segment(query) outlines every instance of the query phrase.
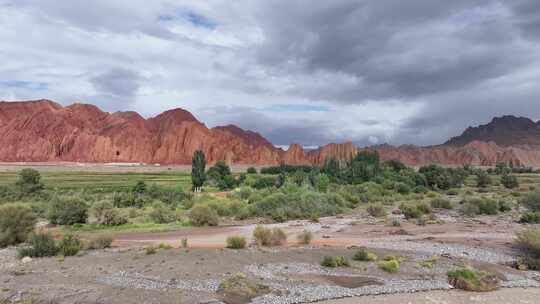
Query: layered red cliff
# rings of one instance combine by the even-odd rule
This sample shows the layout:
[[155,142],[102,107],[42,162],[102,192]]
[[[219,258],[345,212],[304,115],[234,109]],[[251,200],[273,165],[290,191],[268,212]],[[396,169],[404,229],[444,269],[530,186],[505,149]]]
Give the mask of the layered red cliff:
[[[96,163],[127,162],[173,164],[190,164],[193,151],[203,150],[209,162],[224,160],[232,164],[272,165],[281,163],[296,164],[322,164],[326,158],[350,159],[359,150],[352,143],[329,144],[316,150],[306,151],[299,145],[294,144],[286,151],[276,148],[260,134],[231,125],[222,127],[208,128],[187,111],[180,109],[169,110],[153,118],[146,119],[134,112],[107,113],[92,105],[76,104],[65,107],[48,100],[22,102],[0,102],[0,162],[38,162],[67,161]],[[503,117],[491,125],[468,129],[462,136],[454,138],[445,145],[429,147],[407,145],[396,147],[385,145],[368,147],[379,151],[382,159],[398,159],[409,165],[420,165],[434,163],[449,165],[473,164],[478,165],[493,165],[501,161],[526,166],[540,166],[539,129],[538,124],[521,118]],[[515,146],[508,137],[519,138]],[[493,141],[481,141],[484,134]],[[515,130],[519,136],[515,136],[508,129]]]

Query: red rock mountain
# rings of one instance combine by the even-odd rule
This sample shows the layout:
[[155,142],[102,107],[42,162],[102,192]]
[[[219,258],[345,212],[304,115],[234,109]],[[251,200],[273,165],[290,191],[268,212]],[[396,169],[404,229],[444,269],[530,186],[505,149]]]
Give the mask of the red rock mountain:
[[[220,127],[208,128],[190,113],[181,109],[170,110],[147,120],[134,112],[107,113],[92,105],[76,104],[65,107],[48,100],[20,102],[0,102],[0,162],[53,162],[64,161],[97,163],[126,162],[172,164],[190,164],[193,151],[203,150],[210,164],[221,159],[233,164],[273,165],[283,162],[290,164],[322,164],[327,157],[350,159],[359,149],[351,143],[331,144],[307,152],[299,144],[292,144],[287,151],[276,148],[260,134],[231,125]],[[461,135],[440,146],[422,147],[407,145],[397,147],[386,145],[368,147],[378,151],[383,159],[398,159],[409,165],[422,165],[432,163],[451,165],[473,164],[478,165],[493,165],[501,161],[526,166],[540,166],[540,125],[528,119],[506,116],[492,120],[491,124],[468,129]]]

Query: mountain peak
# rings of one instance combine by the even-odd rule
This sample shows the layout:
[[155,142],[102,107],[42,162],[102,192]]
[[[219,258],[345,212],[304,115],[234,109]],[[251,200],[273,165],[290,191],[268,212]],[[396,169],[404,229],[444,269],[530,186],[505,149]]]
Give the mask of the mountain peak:
[[540,146],[540,124],[528,118],[519,116],[508,115],[498,117],[494,117],[488,124],[480,125],[476,127],[469,127],[459,136],[454,137],[445,143],[445,145],[464,146],[473,141],[477,141],[488,142],[492,141],[498,145],[505,146],[511,146],[515,145],[522,146],[531,145],[536,146]]

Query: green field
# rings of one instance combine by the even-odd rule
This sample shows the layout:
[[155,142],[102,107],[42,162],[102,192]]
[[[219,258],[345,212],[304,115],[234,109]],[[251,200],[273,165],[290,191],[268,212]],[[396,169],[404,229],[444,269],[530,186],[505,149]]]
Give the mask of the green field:
[[[169,189],[182,189],[187,191],[191,189],[191,177],[189,173],[181,172],[159,172],[137,173],[107,172],[76,172],[72,171],[66,172],[61,172],[41,171],[42,181],[46,188],[75,189],[85,188],[90,189],[104,189],[102,190],[114,189],[131,188],[139,181],[144,181],[150,185],[155,184],[161,187]],[[18,172],[0,172],[0,185],[13,185],[18,178]]]

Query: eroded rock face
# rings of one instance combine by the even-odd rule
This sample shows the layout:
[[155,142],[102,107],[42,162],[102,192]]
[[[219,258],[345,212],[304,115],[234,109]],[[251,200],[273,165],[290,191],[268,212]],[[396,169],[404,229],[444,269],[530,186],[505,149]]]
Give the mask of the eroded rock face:
[[[0,102],[0,162],[34,162],[63,161],[105,163],[114,162],[177,164],[190,164],[193,153],[197,150],[203,150],[210,164],[222,159],[231,164],[276,165],[280,163],[295,164],[323,164],[326,158],[350,159],[359,151],[353,143],[329,144],[312,151],[305,151],[299,144],[292,144],[287,151],[276,148],[260,134],[231,125],[209,129],[190,113],[181,109],[170,110],[148,120],[133,112],[107,113],[92,105],[76,104],[65,107],[48,100],[38,100],[25,102]],[[473,128],[463,134],[470,134],[440,146],[422,147],[407,145],[397,147],[386,145],[368,147],[379,151],[382,160],[397,159],[408,165],[417,166],[434,163],[446,165],[493,165],[499,162],[508,162],[518,166],[540,166],[540,149],[532,139],[530,145],[524,138],[534,138],[536,124],[530,120],[507,118],[494,119],[500,132],[507,134],[506,126],[521,134],[517,145],[499,144],[493,141],[467,140],[485,133],[499,140],[507,135],[499,135],[487,126],[480,131]]]

